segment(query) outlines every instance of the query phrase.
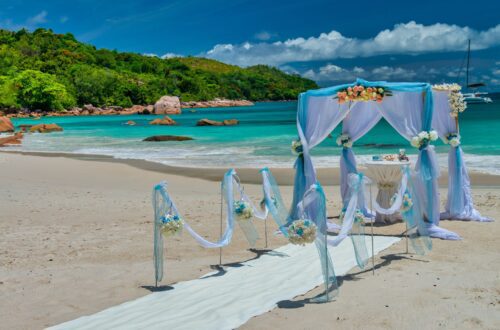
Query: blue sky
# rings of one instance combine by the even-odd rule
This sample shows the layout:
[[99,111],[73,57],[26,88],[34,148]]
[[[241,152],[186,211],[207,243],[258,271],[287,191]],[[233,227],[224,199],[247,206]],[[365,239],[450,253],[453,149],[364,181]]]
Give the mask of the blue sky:
[[351,81],[357,76],[369,79],[400,81],[416,80],[436,82],[455,81],[464,57],[467,39],[472,38],[472,81],[486,81],[489,90],[500,90],[500,3],[496,1],[422,1],[415,2],[397,1],[327,1],[237,0],[129,1],[80,0],[12,1],[0,0],[0,28],[17,29],[24,27],[32,30],[39,27],[51,28],[60,33],[71,32],[80,40],[99,47],[162,56],[204,56],[243,66],[260,63],[276,66],[288,72],[294,72],[318,81],[322,85]]

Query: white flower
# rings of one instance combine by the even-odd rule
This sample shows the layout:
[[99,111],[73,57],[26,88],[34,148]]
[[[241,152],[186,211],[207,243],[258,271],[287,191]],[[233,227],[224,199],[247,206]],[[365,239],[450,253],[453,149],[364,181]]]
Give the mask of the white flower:
[[433,130],[429,132],[429,137],[431,141],[434,141],[438,139],[438,133],[434,130]]
[[337,145],[340,146],[342,145],[341,138],[341,136],[338,136],[336,140]]
[[416,136],[418,136],[420,140],[429,139],[429,135],[428,132],[424,131],[422,131]]
[[349,141],[345,143],[344,146],[348,148],[352,148],[353,144],[352,140],[347,140]]
[[458,147],[460,144],[460,139],[459,137],[455,137],[451,139],[449,143],[452,147]]
[[420,138],[417,136],[416,136],[411,139],[411,145],[416,148],[420,147]]

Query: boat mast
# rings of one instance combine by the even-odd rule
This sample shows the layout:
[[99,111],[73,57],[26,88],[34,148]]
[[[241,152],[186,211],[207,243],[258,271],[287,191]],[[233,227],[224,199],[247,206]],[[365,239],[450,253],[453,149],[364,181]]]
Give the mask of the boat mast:
[[469,81],[469,71],[470,53],[470,44],[471,42],[469,38],[468,40],[468,50],[467,57],[466,74],[466,86],[465,86],[468,91]]

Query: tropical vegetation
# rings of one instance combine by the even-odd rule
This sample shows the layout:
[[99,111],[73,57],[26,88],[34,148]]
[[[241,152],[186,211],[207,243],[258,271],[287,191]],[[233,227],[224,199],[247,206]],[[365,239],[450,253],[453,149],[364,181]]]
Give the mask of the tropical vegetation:
[[96,106],[108,106],[112,105],[126,107],[136,104],[151,104],[164,95],[177,95],[184,101],[203,101],[217,98],[258,100],[282,100],[295,99],[300,92],[318,87],[313,81],[263,65],[259,65],[243,68],[204,58],[192,57],[183,57],[164,59],[158,57],[98,48],[78,41],[71,33],[58,34],[49,29],[38,29],[32,32],[23,29],[18,31],[0,30],[0,108],[56,110],[89,104]]

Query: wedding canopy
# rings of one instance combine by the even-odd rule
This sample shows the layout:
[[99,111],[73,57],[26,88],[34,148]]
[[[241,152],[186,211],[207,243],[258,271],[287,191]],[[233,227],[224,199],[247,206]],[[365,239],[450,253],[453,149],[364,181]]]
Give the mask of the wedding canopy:
[[[348,174],[357,173],[355,156],[351,147],[354,142],[363,136],[383,118],[401,135],[418,149],[418,160],[415,166],[418,197],[424,207],[423,212],[431,236],[446,239],[460,239],[458,235],[438,227],[441,218],[438,185],[439,169],[434,148],[430,143],[436,133],[431,130],[435,128],[440,137],[447,142],[458,136],[458,123],[453,116],[453,110],[448,97],[452,91],[446,89],[434,91],[429,83],[392,83],[383,81],[373,82],[357,79],[354,83],[307,91],[299,96],[297,119],[297,126],[301,149],[295,164],[296,172],[294,188],[294,197],[290,214],[291,219],[298,219],[297,203],[302,200],[304,193],[309,187],[317,182],[316,172],[309,152],[319,144],[342,122],[342,151],[340,164],[341,170],[341,195],[344,203],[348,193]],[[449,157],[449,182],[448,201],[443,217],[451,219],[488,221],[474,209],[470,191],[470,184],[461,149],[455,138],[451,146]],[[368,213],[366,207],[362,205],[362,212]]]

